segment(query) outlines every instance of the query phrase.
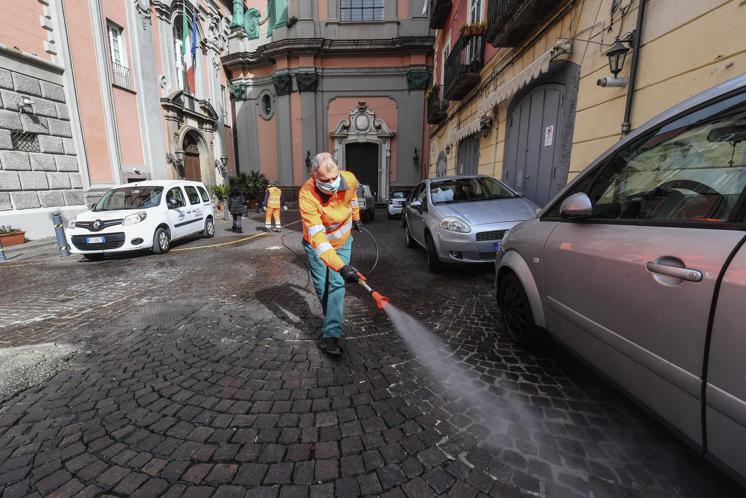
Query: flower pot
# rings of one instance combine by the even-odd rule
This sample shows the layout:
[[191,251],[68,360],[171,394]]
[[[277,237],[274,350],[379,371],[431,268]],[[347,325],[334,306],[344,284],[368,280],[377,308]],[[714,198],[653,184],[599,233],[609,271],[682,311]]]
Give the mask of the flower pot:
[[18,245],[25,243],[25,231],[20,231],[7,234],[0,234],[0,242],[2,243],[3,247],[7,247],[11,246]]

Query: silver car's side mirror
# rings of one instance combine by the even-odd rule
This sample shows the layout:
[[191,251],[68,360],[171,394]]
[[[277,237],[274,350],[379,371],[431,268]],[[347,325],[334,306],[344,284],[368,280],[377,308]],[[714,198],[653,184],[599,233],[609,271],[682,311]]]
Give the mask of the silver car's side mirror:
[[592,204],[588,195],[582,192],[578,192],[565,198],[560,205],[560,215],[569,219],[577,219],[589,217],[592,213]]
[[417,209],[421,209],[422,207],[422,202],[419,200],[413,200],[413,201],[409,203],[409,206]]

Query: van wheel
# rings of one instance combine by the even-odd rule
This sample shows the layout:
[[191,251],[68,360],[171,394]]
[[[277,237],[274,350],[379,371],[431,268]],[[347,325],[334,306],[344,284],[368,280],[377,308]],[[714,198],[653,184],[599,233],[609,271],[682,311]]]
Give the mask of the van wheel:
[[205,225],[203,233],[203,237],[208,238],[213,238],[215,235],[215,226],[214,221],[212,217],[208,217],[205,223]]
[[416,248],[417,246],[416,242],[415,242],[410,233],[408,227],[405,223],[404,227],[405,233],[405,243],[408,248]]
[[442,271],[443,267],[442,263],[438,257],[437,252],[432,236],[428,233],[425,234],[426,242],[427,260],[429,272],[436,273]]
[[154,236],[152,251],[154,254],[158,254],[167,253],[170,248],[170,236],[167,230],[162,227],[156,229]]
[[526,349],[533,349],[545,346],[548,342],[548,334],[536,325],[533,316],[529,299],[518,277],[510,271],[500,281],[497,296],[498,305],[500,309],[504,328],[513,342]]

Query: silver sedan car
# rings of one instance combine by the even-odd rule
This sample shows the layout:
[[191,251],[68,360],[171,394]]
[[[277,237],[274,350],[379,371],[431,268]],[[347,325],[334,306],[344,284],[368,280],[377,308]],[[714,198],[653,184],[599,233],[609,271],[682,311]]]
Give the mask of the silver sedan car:
[[496,294],[506,330],[516,343],[533,347],[545,341],[547,331],[669,424],[701,452],[746,483],[746,74],[679,104],[645,124],[601,156],[550,202],[537,218],[518,225],[505,235],[496,262]]
[[522,221],[535,216],[538,206],[499,181],[488,176],[472,175],[434,178],[423,181],[411,193],[403,211],[406,245],[411,248],[422,246],[427,252],[429,269],[434,272],[441,270],[443,262],[462,263],[482,263],[494,261],[499,242],[508,229]]

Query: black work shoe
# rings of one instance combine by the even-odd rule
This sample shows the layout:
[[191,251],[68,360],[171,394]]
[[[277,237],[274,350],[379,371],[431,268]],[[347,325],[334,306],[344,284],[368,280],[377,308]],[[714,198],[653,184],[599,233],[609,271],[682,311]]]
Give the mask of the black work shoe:
[[343,353],[343,348],[338,337],[322,337],[320,345],[321,349],[326,353],[333,356],[341,356]]

